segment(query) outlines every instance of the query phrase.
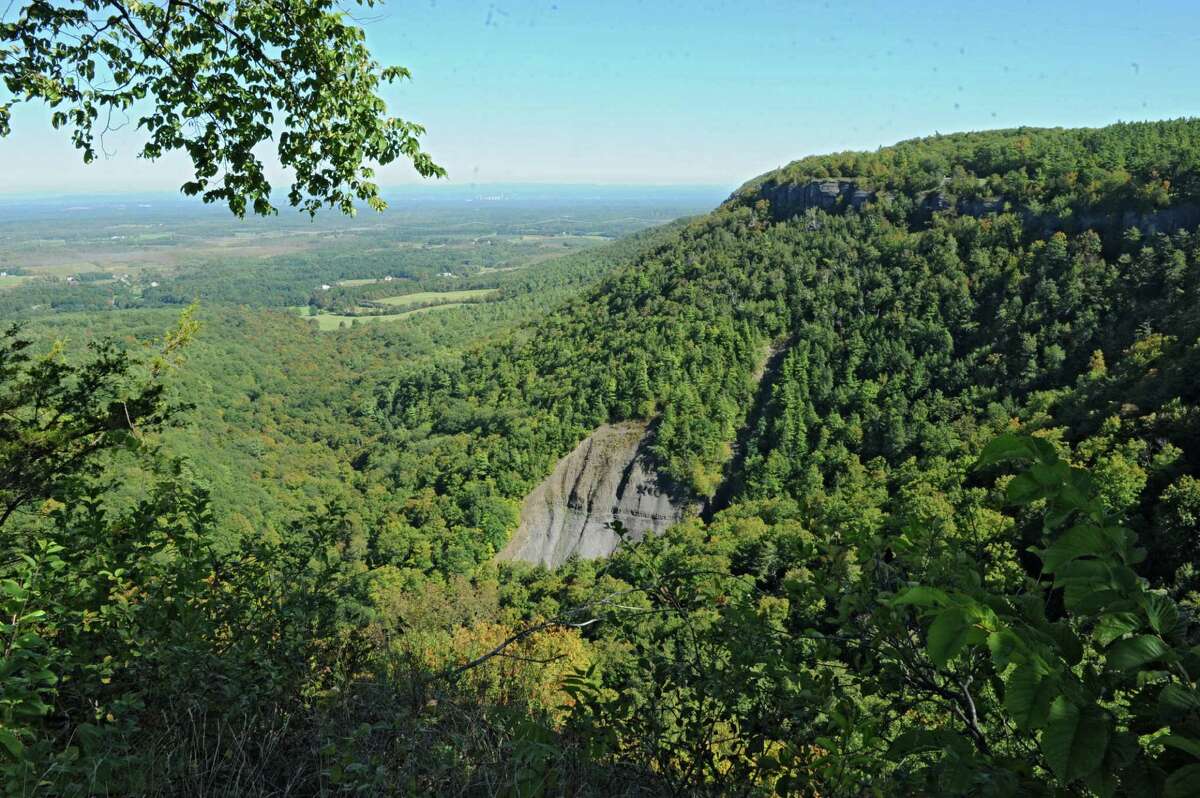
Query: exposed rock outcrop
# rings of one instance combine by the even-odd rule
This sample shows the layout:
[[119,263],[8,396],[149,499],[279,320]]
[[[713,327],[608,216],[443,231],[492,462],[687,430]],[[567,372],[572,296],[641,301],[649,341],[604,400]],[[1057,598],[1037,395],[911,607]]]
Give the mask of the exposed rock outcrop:
[[847,207],[858,209],[875,198],[875,193],[862,188],[852,180],[824,179],[798,184],[765,184],[757,194],[770,203],[772,213],[779,219],[801,214],[811,208],[817,208],[830,212]]
[[[1048,213],[1035,213],[1008,203],[1003,197],[956,197],[944,189],[935,189],[916,194],[918,214],[913,221],[925,224],[934,213],[952,212],[965,216],[982,217],[1012,209],[1021,215],[1027,228],[1044,235],[1060,230],[1073,233],[1088,229],[1116,235],[1135,226],[1145,234],[1168,233],[1200,224],[1200,206],[1194,203],[1183,203],[1167,208],[1150,211],[1126,210],[1119,212],[1092,210],[1067,218]],[[765,182],[747,193],[735,193],[730,201],[751,202],[761,198],[768,201],[771,215],[778,220],[790,219],[815,208],[834,214],[849,209],[862,209],[867,203],[885,201],[889,194],[864,188],[856,179],[816,179],[801,183],[785,183]]]
[[700,510],[701,502],[660,479],[647,456],[647,424],[631,422],[602,426],[557,463],[552,473],[527,497],[522,508],[519,526],[498,558],[505,560],[520,560],[556,567],[571,557],[592,558],[607,556],[617,548],[620,540],[608,525],[618,520],[635,540],[651,532],[656,534]]

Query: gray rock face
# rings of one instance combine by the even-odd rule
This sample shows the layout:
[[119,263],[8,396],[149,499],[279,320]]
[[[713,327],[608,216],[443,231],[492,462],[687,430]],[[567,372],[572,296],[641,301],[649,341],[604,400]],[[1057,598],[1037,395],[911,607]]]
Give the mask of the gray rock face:
[[949,210],[955,207],[953,200],[941,191],[933,191],[926,195],[922,203],[922,207],[931,212],[939,212]]
[[610,555],[617,547],[620,539],[607,525],[619,520],[634,540],[651,533],[660,534],[670,526],[699,511],[701,503],[662,483],[646,456],[647,434],[645,423],[624,423],[602,426],[557,463],[552,473],[527,497],[522,508],[519,527],[498,557],[503,560],[518,560],[556,567],[571,557],[594,558]]
[[851,193],[848,201],[851,207],[856,209],[860,209],[867,203],[874,200],[876,196],[875,192],[860,188],[856,188]]
[[783,216],[802,214],[810,208],[818,208],[831,212],[841,207],[852,207],[858,209],[875,197],[874,193],[858,187],[855,182],[846,180],[826,179],[799,184],[772,185],[764,187],[761,191],[761,196],[770,202],[773,213]]

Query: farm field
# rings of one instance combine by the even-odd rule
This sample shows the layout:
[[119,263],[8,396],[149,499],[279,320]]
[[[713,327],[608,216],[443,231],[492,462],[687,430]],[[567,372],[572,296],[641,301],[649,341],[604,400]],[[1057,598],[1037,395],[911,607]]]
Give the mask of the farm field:
[[401,320],[430,311],[461,307],[470,303],[460,302],[448,302],[422,307],[399,313],[383,315],[370,315],[354,316],[323,313],[316,316],[307,316],[306,309],[302,309],[301,315],[316,322],[318,329],[322,331],[329,331],[341,329],[344,322],[347,327],[365,323],[388,322]]
[[0,277],[0,291],[5,291],[3,290],[14,288],[31,279],[31,276],[19,275],[9,275],[4,277]]
[[95,312],[187,306],[318,307],[323,314],[352,316],[378,309],[381,301],[400,310],[433,303],[475,301],[511,283],[533,278],[564,256],[580,255],[645,227],[709,207],[719,196],[684,192],[658,204],[614,194],[611,199],[506,196],[504,202],[482,205],[460,191],[437,201],[415,202],[397,198],[397,206],[385,213],[348,219],[332,216],[231,220],[213,210],[156,196],[137,201],[47,199],[39,202],[0,202],[0,271],[16,271],[31,279],[0,278],[0,319],[23,319],[80,311]]
[[495,297],[498,291],[488,288],[470,289],[454,291],[427,291],[382,298],[375,301],[379,303],[396,307],[406,307],[431,303],[472,301]]
[[[383,214],[364,214],[351,219],[326,214],[313,219],[300,215],[232,220],[218,208],[200,207],[169,195],[122,198],[100,197],[50,198],[33,201],[0,200],[0,267],[19,267],[29,275],[62,279],[87,273],[119,271],[148,279],[213,269],[232,262],[295,262],[314,255],[330,261],[352,251],[361,262],[359,269],[338,268],[325,282],[351,287],[369,285],[389,274],[410,277],[452,271],[459,276],[521,268],[605,243],[643,228],[709,207],[716,195],[682,193],[646,207],[644,200],[623,198],[618,192],[608,199],[550,198],[514,194],[503,202],[485,206],[474,202],[473,191],[449,190],[411,197],[396,196],[397,207]],[[631,207],[648,213],[629,215]]]

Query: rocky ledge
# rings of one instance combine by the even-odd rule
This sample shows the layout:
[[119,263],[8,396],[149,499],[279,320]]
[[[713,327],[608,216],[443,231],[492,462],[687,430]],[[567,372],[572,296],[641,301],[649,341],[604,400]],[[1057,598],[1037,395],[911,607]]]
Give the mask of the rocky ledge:
[[767,184],[760,188],[757,195],[770,203],[772,213],[781,218],[802,214],[810,208],[817,208],[830,212],[850,207],[860,210],[866,203],[875,199],[875,192],[864,189],[852,180],[824,179],[795,184]]

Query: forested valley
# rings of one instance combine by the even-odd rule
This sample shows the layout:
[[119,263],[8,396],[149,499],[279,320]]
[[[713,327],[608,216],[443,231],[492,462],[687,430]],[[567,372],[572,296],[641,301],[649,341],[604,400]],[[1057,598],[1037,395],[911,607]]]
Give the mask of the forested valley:
[[[312,258],[260,280],[257,301],[246,302],[246,272],[170,271],[185,288],[166,297],[158,272],[93,288],[27,282],[0,294],[8,325],[0,344],[0,778],[9,794],[290,795],[1197,795],[1200,771],[1200,121],[1185,119],[1087,129],[1017,129],[921,138],[871,152],[809,157],[750,181],[710,212],[553,257],[508,238],[471,262],[437,253],[402,275],[388,259]],[[655,473],[701,510],[658,535],[626,539],[610,558],[573,559],[554,569],[497,557],[519,525],[524,499],[595,429],[623,422],[645,423]],[[431,312],[357,323],[389,296],[421,296],[398,306]],[[353,321],[322,330],[317,320],[331,313]]]

